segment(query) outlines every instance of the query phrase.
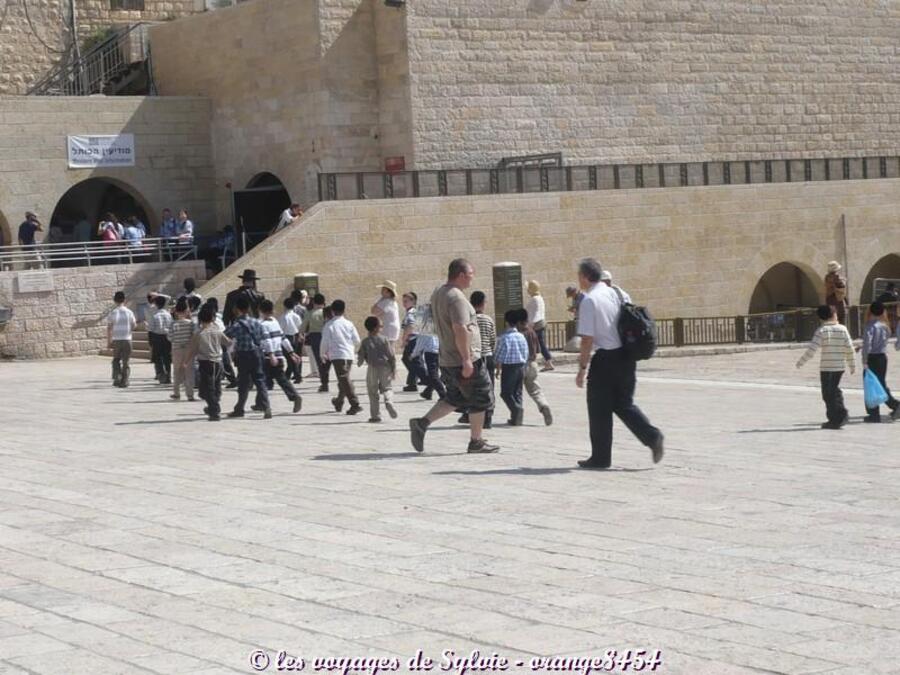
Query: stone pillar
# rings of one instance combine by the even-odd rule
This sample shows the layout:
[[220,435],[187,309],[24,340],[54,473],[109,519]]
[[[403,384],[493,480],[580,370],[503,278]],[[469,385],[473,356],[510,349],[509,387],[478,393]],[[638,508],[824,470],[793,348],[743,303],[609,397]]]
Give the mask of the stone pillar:
[[522,268],[520,264],[515,262],[503,262],[493,265],[494,311],[498,333],[505,329],[504,316],[507,310],[520,308],[524,307],[523,291]]

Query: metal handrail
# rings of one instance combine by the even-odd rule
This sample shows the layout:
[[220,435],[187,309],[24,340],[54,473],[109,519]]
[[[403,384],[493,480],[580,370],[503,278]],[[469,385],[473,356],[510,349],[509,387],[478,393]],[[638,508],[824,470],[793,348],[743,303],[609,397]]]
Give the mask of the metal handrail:
[[330,172],[318,174],[318,201],[358,199],[381,199],[624,189],[828,181],[900,177],[900,156],[878,156],[831,158],[784,158],[749,160],[725,160],[694,162],[634,163],[501,168],[497,167],[430,169],[390,172],[372,171]]
[[85,264],[89,266],[101,261],[129,262],[177,262],[188,258],[197,259],[197,246],[192,242],[182,242],[176,239],[160,238],[144,238],[139,243],[125,240],[80,242],[46,243],[38,243],[33,246],[0,246],[0,270],[11,270],[17,266],[28,268],[45,268],[53,266],[64,267]]
[[[116,30],[107,38],[84,54],[77,60],[61,64],[52,70],[44,77],[27,90],[26,95],[87,95],[102,92],[103,87],[109,80],[122,72],[131,62],[123,53],[122,47],[129,36],[138,29],[146,26],[147,22],[139,22]],[[142,59],[147,57],[147,42],[142,39],[141,44]]]

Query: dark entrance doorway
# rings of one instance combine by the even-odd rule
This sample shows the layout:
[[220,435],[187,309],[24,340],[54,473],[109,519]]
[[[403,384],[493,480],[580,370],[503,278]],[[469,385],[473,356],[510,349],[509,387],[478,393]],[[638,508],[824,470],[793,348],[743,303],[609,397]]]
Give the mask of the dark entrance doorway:
[[238,190],[233,193],[236,228],[238,239],[246,240],[246,249],[249,250],[269,235],[277,225],[281,214],[291,203],[290,196],[280,179],[272,173],[265,172],[255,175],[244,190]]
[[758,282],[751,298],[749,309],[750,314],[780,311],[806,307],[816,307],[820,301],[818,288],[816,282],[809,272],[792,263],[782,262],[770,268]]
[[[120,222],[124,222],[129,216],[136,216],[146,225],[149,236],[158,236],[158,232],[152,231],[148,210],[143,205],[143,200],[135,190],[128,185],[104,178],[90,178],[73,186],[59,199],[50,219],[46,239],[49,243],[79,241],[97,239],[97,225],[106,212],[110,212],[116,215]],[[87,232],[91,234],[85,239]]]

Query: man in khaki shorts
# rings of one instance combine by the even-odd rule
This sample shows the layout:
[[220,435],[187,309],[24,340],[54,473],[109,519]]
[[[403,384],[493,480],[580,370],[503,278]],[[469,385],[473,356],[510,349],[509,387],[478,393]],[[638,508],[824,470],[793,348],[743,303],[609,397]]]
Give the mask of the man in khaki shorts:
[[441,378],[447,390],[445,398],[441,400],[422,418],[410,419],[411,442],[417,452],[423,452],[425,434],[430,424],[459,409],[469,410],[471,438],[468,447],[468,453],[481,454],[497,452],[500,447],[489,443],[481,436],[486,412],[493,407],[494,397],[492,382],[481,352],[481,339],[475,311],[465,293],[474,279],[474,268],[467,260],[459,258],[452,261],[449,266],[447,283],[434,291],[431,300],[431,309],[435,332],[439,339],[439,364],[441,368]]

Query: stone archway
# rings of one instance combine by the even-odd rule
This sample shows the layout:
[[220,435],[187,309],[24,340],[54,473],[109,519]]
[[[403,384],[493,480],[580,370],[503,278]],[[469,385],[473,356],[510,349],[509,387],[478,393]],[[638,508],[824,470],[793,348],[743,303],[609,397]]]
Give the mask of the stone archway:
[[69,187],[56,203],[48,224],[48,237],[52,227],[63,240],[80,240],[84,237],[85,228],[78,228],[79,223],[88,222],[93,237],[98,222],[106,212],[113,212],[121,221],[134,214],[146,225],[149,235],[153,236],[152,228],[157,219],[154,210],[144,196],[131,184],[118,179],[101,176],[96,176],[80,181]]
[[820,303],[820,294],[817,282],[817,278],[812,270],[785,260],[772,266],[760,277],[751,295],[748,313],[753,314],[786,310],[803,307],[814,307]]
[[8,220],[5,216],[2,210],[0,210],[0,246],[9,246],[16,243],[13,239],[13,235],[11,227]]
[[781,238],[770,242],[756,253],[747,263],[740,275],[740,295],[736,298],[735,313],[746,312],[759,283],[769,270],[781,263],[788,263],[798,268],[811,282],[816,292],[815,306],[824,301],[824,276],[828,261],[833,258],[810,243],[790,238]]
[[860,290],[860,304],[866,305],[872,302],[876,298],[873,289],[875,280],[879,278],[900,280],[900,254],[895,253],[891,253],[881,257],[870,267]]

